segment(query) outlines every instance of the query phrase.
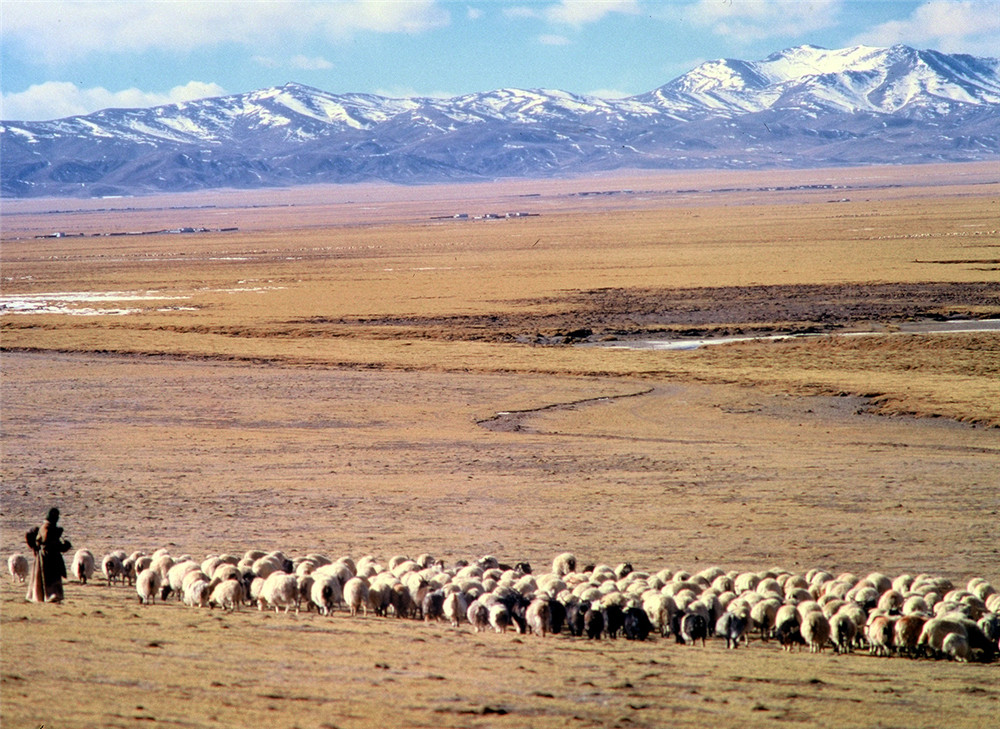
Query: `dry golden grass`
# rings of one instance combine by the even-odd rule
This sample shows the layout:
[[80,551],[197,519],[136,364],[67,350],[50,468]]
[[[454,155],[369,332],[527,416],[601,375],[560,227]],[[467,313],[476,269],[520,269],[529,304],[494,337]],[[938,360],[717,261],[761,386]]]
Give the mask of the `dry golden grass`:
[[[731,358],[700,353],[674,356],[489,346],[493,328],[488,320],[463,326],[461,318],[505,315],[522,319],[529,337],[533,318],[546,317],[567,330],[587,325],[590,312],[559,300],[567,294],[605,289],[668,291],[680,287],[833,285],[851,283],[991,282],[996,291],[997,207],[996,185],[977,184],[944,195],[940,187],[902,186],[913,195],[888,199],[829,204],[830,191],[813,192],[804,203],[748,203],[740,193],[708,195],[699,206],[635,201],[635,208],[560,212],[561,196],[553,195],[551,214],[519,220],[426,222],[322,227],[306,214],[301,228],[281,229],[287,209],[279,206],[255,233],[151,237],[95,239],[10,240],[4,244],[5,294],[54,291],[154,291],[164,300],[139,304],[144,312],[126,317],[6,316],[3,334],[6,347],[189,355],[365,366],[467,370],[627,374],[670,373],[732,379]],[[851,346],[852,363],[828,357],[829,371],[819,372],[811,344],[764,349],[783,359],[781,367],[768,367],[768,381],[789,376],[789,386],[801,386],[803,368],[825,389],[884,394],[886,408],[997,424],[996,398],[981,397],[992,372],[984,372],[968,387],[942,377],[950,359],[934,346],[935,372],[923,379],[923,342],[909,342],[903,348],[915,357],[902,389],[875,352],[863,366],[864,375],[833,382],[855,367],[866,342]],[[970,346],[987,370],[996,370],[996,347],[952,336],[958,359]],[[1000,305],[971,300],[953,313],[997,315]],[[144,229],[145,211],[134,210],[131,228]],[[183,224],[187,210],[169,210],[172,225]],[[6,233],[14,236],[22,216],[14,215]],[[808,360],[797,367],[787,359],[795,352]],[[77,219],[67,215],[54,217],[66,228]],[[441,327],[426,324],[442,316],[452,322]],[[397,203],[409,215],[414,203]],[[827,348],[847,356],[847,346]],[[542,207],[547,197],[527,198]],[[397,208],[386,202],[387,218]]]
[[69,587],[66,606],[25,605],[18,589],[2,586],[5,652],[2,680],[5,726],[116,727],[163,725],[195,727],[252,726],[363,729],[370,727],[585,727],[826,726],[989,727],[997,707],[996,667],[804,653],[784,654],[774,645],[754,644],[733,654],[715,642],[704,649],[679,646],[668,640],[639,644],[622,640],[590,643],[581,639],[484,634],[388,619],[261,614],[254,610],[225,614],[170,605],[144,608],[126,598],[127,588]]
[[[994,165],[731,175],[701,174],[400,190],[375,186],[48,204],[71,212],[43,214],[41,201],[4,202],[3,295],[67,291],[155,292],[162,300],[69,305],[141,308],[128,316],[3,315],[2,552],[22,549],[21,534],[57,503],[74,546],[95,550],[169,547],[174,554],[280,548],[294,554],[434,553],[447,561],[490,553],[542,567],[557,552],[571,548],[586,562],[632,561],[638,568],[810,569],[942,573],[959,582],[977,574],[1000,584],[1000,445],[993,427],[999,423],[1000,336],[992,333],[806,339],[726,345],[682,353],[530,344],[536,336],[628,323],[630,295],[654,302],[687,288],[746,287],[746,307],[701,321],[700,331],[782,331],[823,313],[822,297],[808,300],[802,317],[767,322],[758,316],[775,285],[788,302],[847,284],[875,284],[900,296],[888,305],[947,314],[996,315],[998,190]],[[130,590],[70,585],[65,606],[25,605],[21,586],[0,590],[3,627],[2,718],[4,726],[132,726],[159,722],[191,726],[770,726],[989,726],[998,709],[997,666],[782,653],[773,647],[685,649],[663,640],[644,645],[487,635],[392,620],[221,614],[169,606],[140,609]],[[141,230],[182,225],[240,226],[239,233],[34,240],[39,232]],[[517,220],[431,222],[430,215],[524,209],[541,215]],[[957,292],[949,301],[917,301],[933,285]],[[627,188],[645,193],[581,198],[576,191]],[[760,190],[820,183],[848,185],[838,190]],[[884,326],[850,316],[843,323],[853,329]]]

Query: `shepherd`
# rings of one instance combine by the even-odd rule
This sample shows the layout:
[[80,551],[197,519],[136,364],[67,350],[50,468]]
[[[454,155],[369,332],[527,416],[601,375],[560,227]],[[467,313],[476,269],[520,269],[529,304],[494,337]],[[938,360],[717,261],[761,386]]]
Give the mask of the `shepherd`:
[[58,526],[59,510],[53,507],[49,511],[41,527],[34,527],[26,533],[26,542],[35,555],[27,596],[27,600],[34,602],[61,602],[64,596],[62,580],[67,574],[62,554],[72,549],[70,542],[62,538],[63,529]]

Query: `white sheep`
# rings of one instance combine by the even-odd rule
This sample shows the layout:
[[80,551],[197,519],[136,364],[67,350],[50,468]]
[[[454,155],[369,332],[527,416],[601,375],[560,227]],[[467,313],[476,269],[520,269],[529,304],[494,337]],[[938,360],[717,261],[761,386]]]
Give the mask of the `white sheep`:
[[967,639],[967,630],[960,617],[936,617],[924,623],[918,641],[918,646],[926,646],[937,654],[942,652],[945,638],[952,633],[958,633]]
[[990,596],[997,593],[996,589],[987,581],[981,577],[971,578],[967,585],[967,590],[981,599],[985,601]]
[[387,565],[387,569],[391,572],[395,572],[396,567],[401,564],[412,561],[409,557],[402,555],[394,555],[388,560]]
[[[484,570],[478,564],[470,564],[459,569],[456,573],[454,577],[459,580],[464,579],[471,579],[478,580],[483,577]],[[551,577],[555,577],[553,574]]]
[[320,564],[307,558],[299,561],[295,564],[294,574],[298,577],[310,576],[314,570],[318,568]]
[[217,565],[212,573],[206,573],[214,580],[222,581],[234,579],[240,579],[242,575],[238,567],[235,566],[228,563],[221,563]]
[[837,612],[830,619],[831,638],[835,652],[851,652],[857,631],[857,626],[850,614]]
[[838,598],[837,598],[826,595],[820,598],[819,604],[822,606],[822,610],[828,618],[832,618],[835,614],[839,612],[841,607],[848,603]]
[[823,612],[822,608],[817,601],[807,601],[796,604],[796,610],[798,611],[800,618],[804,619],[806,615],[811,612]]
[[377,559],[374,555],[368,554],[359,558],[356,563],[353,563],[352,571],[356,577],[361,573],[362,570],[367,570],[369,566],[377,564]]
[[912,615],[916,614],[923,615],[931,615],[931,609],[928,605],[923,597],[919,595],[909,595],[904,601],[901,611],[902,615]]
[[[186,583],[183,589],[183,601],[185,605],[193,607],[203,607],[208,606],[210,597],[210,583],[204,579],[199,577]],[[200,574],[193,572],[189,574],[195,575]]]
[[140,600],[143,604],[154,604],[157,594],[162,586],[162,577],[158,571],[150,568],[145,568],[138,576],[136,580],[136,590],[139,596]]
[[775,617],[775,625],[778,626],[785,624],[790,620],[794,620],[797,625],[801,623],[801,618],[795,605],[785,604],[778,608]]
[[361,609],[367,618],[369,584],[367,579],[360,577],[353,577],[344,585],[343,592],[343,596],[352,617],[356,616]]
[[283,607],[286,615],[293,606],[296,612],[299,613],[299,591],[297,578],[293,575],[278,571],[270,573],[264,582],[257,602],[259,610],[263,610],[265,605],[273,607],[276,613]]
[[311,593],[315,578],[310,574],[297,574],[293,575],[296,577],[297,588],[299,593],[298,604],[301,606],[304,601],[307,611],[312,609]]
[[904,653],[912,657],[917,654],[920,636],[923,626],[927,619],[924,615],[916,614],[902,615],[894,624],[894,645],[897,653]]
[[942,643],[942,652],[947,656],[959,662],[967,662],[970,654],[970,648],[968,640],[966,636],[960,633],[953,632],[947,634]]
[[812,610],[803,615],[800,627],[801,634],[812,653],[822,652],[831,636],[831,628],[828,620],[821,610]]
[[331,615],[335,605],[343,603],[343,594],[340,582],[335,576],[327,574],[314,575],[314,580],[310,592],[310,599],[317,607],[321,615]]
[[211,581],[210,577],[199,569],[195,569],[185,573],[181,583],[181,592],[185,591],[192,582],[199,580],[203,580],[207,582]]
[[30,564],[26,556],[16,553],[9,556],[8,561],[8,569],[13,583],[23,583],[27,580],[30,570]]
[[510,615],[506,606],[501,603],[496,603],[489,607],[488,617],[489,623],[497,633],[505,633],[510,625]]
[[652,591],[643,597],[642,606],[653,627],[661,636],[665,636],[669,633],[673,618],[677,611],[676,604],[671,596],[664,595],[656,591]]
[[203,572],[208,575],[212,574],[217,566],[223,562],[218,555],[209,555],[200,563],[200,567]]
[[166,582],[170,568],[174,566],[175,562],[174,558],[169,554],[157,549],[157,552],[152,557],[149,567],[159,572],[161,577],[161,582]]
[[760,581],[759,576],[755,573],[745,572],[736,576],[733,583],[734,591],[738,594],[755,590]]
[[[419,572],[408,572],[402,576],[401,581],[409,593],[411,601],[418,611],[422,613],[422,607],[424,598],[430,587],[423,575]],[[345,597],[346,595],[346,584],[345,586]]]
[[515,581],[513,588],[524,597],[531,598],[538,590],[538,585],[535,579],[530,575],[524,575]]
[[123,568],[122,561],[118,555],[113,553],[109,553],[102,558],[102,571],[107,580],[109,586],[116,582],[120,582],[124,583]]
[[[256,604],[260,597],[263,586],[266,580],[258,576],[252,579],[249,589],[249,602]],[[212,583],[217,584],[222,581],[220,578],[213,577]]]
[[71,567],[71,573],[80,583],[85,584],[90,579],[94,572],[95,568],[95,561],[94,556],[90,550],[86,549],[79,549],[74,555]]
[[127,585],[132,586],[134,583],[136,576],[136,559],[128,555],[122,562],[122,574],[123,580]]
[[535,599],[528,606],[525,613],[525,618],[528,630],[538,636],[544,637],[548,631],[550,619],[550,607],[547,599]]
[[268,554],[256,560],[253,564],[251,569],[256,575],[267,579],[271,574],[282,571],[284,564],[282,559],[273,554]]
[[243,584],[238,580],[225,580],[217,584],[212,591],[209,603],[210,607],[218,606],[224,610],[237,611],[245,598]]
[[[569,552],[561,554],[554,558],[553,562],[552,573],[559,577],[566,575],[575,571],[577,562],[575,555]],[[613,578],[613,570],[612,575]]]
[[469,606],[469,602],[463,592],[452,592],[445,596],[443,607],[443,611],[445,618],[449,620],[453,627],[458,627],[461,621],[467,618]]
[[873,572],[861,581],[872,586],[877,592],[880,595],[892,589],[892,580],[882,573]]
[[[387,581],[387,579],[395,580],[391,573],[385,572],[374,575],[369,584],[368,593],[366,599],[366,607],[371,610],[377,616],[384,616],[386,613],[391,603],[392,587],[392,583]],[[388,577],[380,579],[383,575]]]
[[332,563],[332,559],[324,554],[320,553],[309,553],[304,559],[312,563],[316,567],[327,565]]
[[854,587],[848,583],[835,580],[831,580],[831,581],[824,583],[821,591],[823,595],[827,595],[841,599],[845,599]]
[[[717,595],[717,600],[722,610],[727,610],[730,604],[738,598],[735,593],[731,591],[726,591]],[[715,588],[710,588],[714,591]]]
[[141,572],[145,569],[150,567],[153,560],[152,556],[140,554],[134,558],[134,570],[137,577]]
[[185,576],[192,572],[200,572],[200,565],[193,561],[189,560],[175,563],[168,571],[167,577],[163,584],[168,586],[170,591],[177,594],[177,599],[181,600],[183,596],[181,593]]
[[752,605],[750,609],[750,625],[751,629],[759,630],[762,640],[766,640],[772,634],[776,624],[776,616],[781,604],[778,600],[769,598],[760,601]]
[[906,574],[905,573],[899,575],[892,580],[891,590],[892,589],[902,594],[910,593],[914,579],[912,575]]
[[878,614],[873,612],[868,621],[865,632],[870,647],[869,652],[874,655],[880,655],[889,656],[893,650],[895,634],[895,621],[887,615]]
[[489,618],[489,608],[477,598],[469,604],[466,615],[468,621],[473,627],[475,632],[485,632],[490,623]]

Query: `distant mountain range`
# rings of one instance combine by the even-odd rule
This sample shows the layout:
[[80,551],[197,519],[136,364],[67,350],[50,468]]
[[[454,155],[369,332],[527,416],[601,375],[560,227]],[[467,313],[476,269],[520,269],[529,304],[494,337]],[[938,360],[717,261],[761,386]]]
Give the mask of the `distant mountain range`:
[[103,196],[227,187],[241,188],[376,181],[411,184],[518,177],[564,176],[626,168],[773,168],[1000,159],[1000,60],[897,46],[886,48],[858,47],[834,50],[801,45],[756,61],[726,59],[707,62],[652,92],[621,99],[605,99],[551,90],[504,89],[449,98],[389,98],[364,94],[333,94],[295,83],[240,94],[143,109],[108,109],[87,115],[42,122],[4,121],[0,127],[0,192],[5,198],[51,195]]

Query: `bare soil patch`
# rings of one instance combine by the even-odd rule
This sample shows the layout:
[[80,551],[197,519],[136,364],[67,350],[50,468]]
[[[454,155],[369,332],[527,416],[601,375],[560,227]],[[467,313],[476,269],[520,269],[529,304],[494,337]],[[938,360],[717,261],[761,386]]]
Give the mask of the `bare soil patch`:
[[831,332],[835,330],[925,320],[990,318],[1000,315],[1000,282],[907,284],[875,283],[862,284],[705,287],[690,289],[602,289],[575,293],[556,298],[510,302],[512,306],[527,309],[529,313],[501,312],[495,314],[443,317],[313,318],[289,324],[391,327],[413,329],[413,335],[434,338],[553,344],[670,334],[684,336]]

